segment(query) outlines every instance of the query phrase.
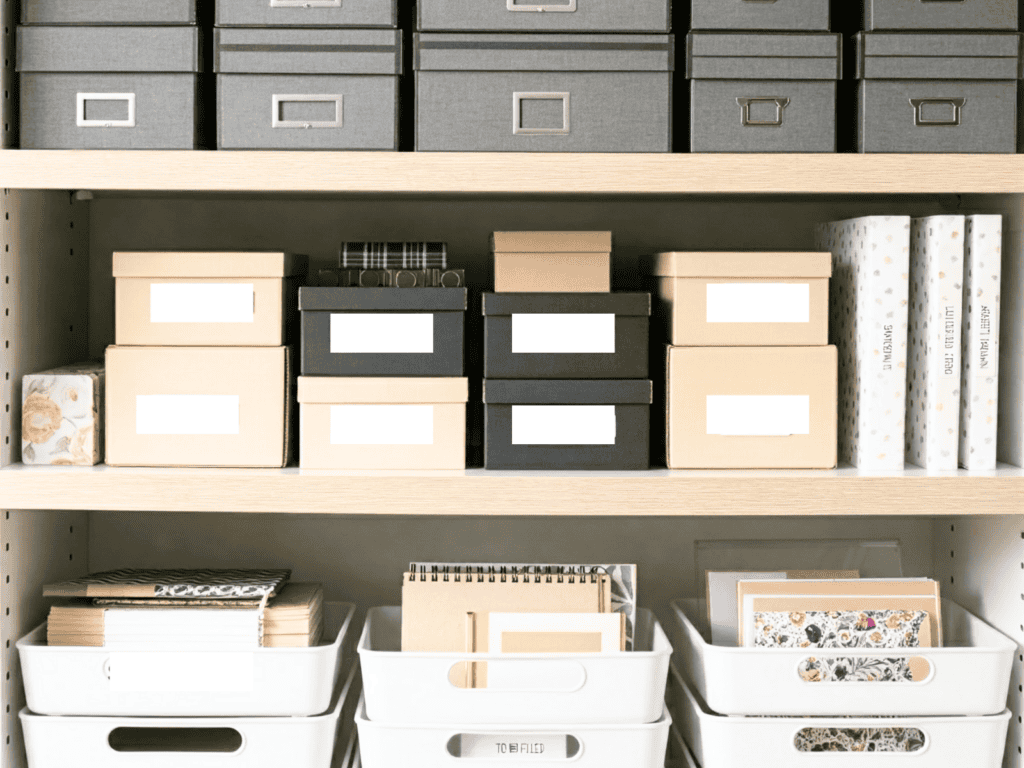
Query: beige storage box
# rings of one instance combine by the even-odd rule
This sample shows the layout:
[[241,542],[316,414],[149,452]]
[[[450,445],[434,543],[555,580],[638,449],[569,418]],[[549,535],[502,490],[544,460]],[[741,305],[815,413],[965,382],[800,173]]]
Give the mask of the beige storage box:
[[658,280],[658,305],[655,313],[663,319],[669,331],[670,344],[678,346],[815,346],[828,344],[828,286],[831,273],[831,253],[742,252],[732,253],[670,252],[658,254],[654,260],[653,271]]
[[837,460],[837,352],[834,346],[816,347],[669,347],[667,362],[667,464],[670,469],[753,468],[834,468]]
[[494,258],[495,292],[533,292],[542,293],[557,292],[590,293],[609,292],[611,288],[611,259],[612,241],[611,232],[493,232],[491,245]]
[[286,327],[296,315],[298,277],[306,273],[307,257],[275,252],[114,252],[113,257],[116,297],[115,340],[118,345],[187,346],[280,346],[287,343]]
[[416,377],[394,378],[350,377],[304,377],[298,377],[298,400],[300,404],[300,468],[308,469],[464,469],[466,449],[466,404],[468,400],[468,379]]
[[117,466],[281,467],[287,463],[291,399],[289,347],[134,347],[112,346],[106,350],[106,463]]

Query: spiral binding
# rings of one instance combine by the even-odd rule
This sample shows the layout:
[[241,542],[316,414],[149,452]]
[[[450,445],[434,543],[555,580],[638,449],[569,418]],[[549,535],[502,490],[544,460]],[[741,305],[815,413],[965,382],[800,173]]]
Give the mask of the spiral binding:
[[598,567],[534,565],[524,566],[440,566],[432,565],[428,571],[426,566],[412,564],[411,580],[415,581],[418,576],[420,582],[433,581],[452,582],[503,583],[598,583],[603,573]]

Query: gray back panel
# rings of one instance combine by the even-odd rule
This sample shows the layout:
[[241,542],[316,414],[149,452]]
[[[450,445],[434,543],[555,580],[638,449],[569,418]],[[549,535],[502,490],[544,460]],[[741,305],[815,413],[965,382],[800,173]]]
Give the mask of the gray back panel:
[[47,24],[51,25],[72,24],[78,25],[87,24],[119,25],[144,24],[188,25],[196,23],[195,0],[90,0],[83,2],[68,0],[21,0],[21,23],[26,24]]
[[217,26],[294,27],[326,26],[333,27],[395,27],[397,22],[396,9],[396,0],[216,0],[216,22]]
[[693,0],[691,28],[696,29],[804,30],[828,30],[830,23],[829,0],[775,0],[769,3],[749,0]]
[[919,0],[863,0],[865,30],[884,29],[949,29],[953,30],[972,29],[1003,29],[1016,30],[1018,21],[1018,0],[958,0],[954,2],[923,2]]
[[418,0],[418,29],[424,31],[487,31],[636,32],[666,32],[670,30],[669,21],[670,0]]
[[221,73],[332,74],[397,75],[402,71],[401,34],[394,30],[292,29],[216,29],[214,40],[214,71]]
[[195,27],[118,27],[62,26],[40,27],[28,26],[17,29],[17,70],[22,72],[200,72],[199,30]]

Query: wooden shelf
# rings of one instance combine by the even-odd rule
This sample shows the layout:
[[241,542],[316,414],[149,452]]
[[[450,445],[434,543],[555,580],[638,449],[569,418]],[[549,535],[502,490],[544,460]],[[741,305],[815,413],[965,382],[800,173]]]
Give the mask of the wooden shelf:
[[629,154],[296,152],[39,150],[0,150],[0,187],[26,189],[190,191],[209,192],[425,193],[565,194],[808,193],[847,194],[1024,193],[1024,155],[1010,155],[706,154]]
[[244,512],[433,515],[619,515],[623,516],[798,515],[994,515],[1024,513],[1024,470],[1008,466],[986,473],[949,472],[930,473],[912,466],[899,473],[866,473],[848,467],[832,471],[760,471],[536,472],[443,471],[313,472],[292,468],[280,470],[33,467],[16,464],[0,470],[0,509],[34,509]]

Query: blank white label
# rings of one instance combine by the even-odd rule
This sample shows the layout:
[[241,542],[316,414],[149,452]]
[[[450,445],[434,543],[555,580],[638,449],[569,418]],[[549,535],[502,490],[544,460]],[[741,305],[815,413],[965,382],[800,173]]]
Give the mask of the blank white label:
[[565,734],[536,733],[511,733],[490,734],[468,733],[461,734],[461,758],[504,759],[514,762],[527,760],[548,761],[568,758],[567,739]]
[[614,445],[616,441],[615,405],[581,405],[577,406],[555,405],[512,405],[512,444],[521,445]]
[[707,395],[707,435],[750,436],[776,436],[805,435],[810,433],[810,397],[805,395],[763,396],[739,396]]
[[348,353],[433,354],[434,320],[433,314],[391,313],[344,313],[330,315],[330,353]]
[[108,668],[111,692],[245,692],[254,690],[254,658],[252,653],[174,652],[149,651],[143,652],[122,652],[111,653]]
[[254,286],[250,283],[151,283],[150,288],[150,323],[254,323]]
[[512,353],[615,353],[615,314],[512,314]]
[[434,407],[430,405],[331,405],[330,410],[330,439],[332,445],[432,445],[434,432]]
[[223,435],[240,434],[240,395],[137,395],[136,400],[136,435]]
[[809,283],[708,283],[707,288],[707,302],[706,319],[708,323],[808,323],[810,311]]

